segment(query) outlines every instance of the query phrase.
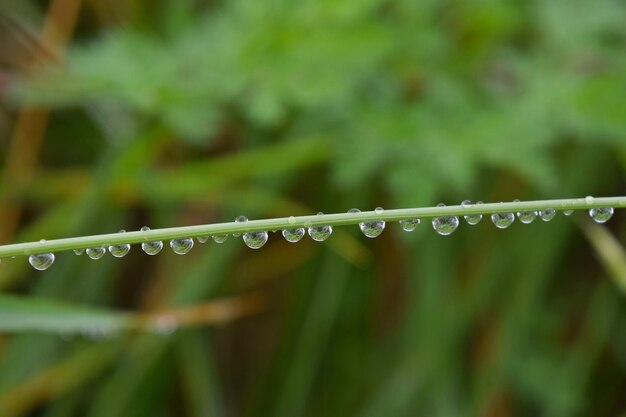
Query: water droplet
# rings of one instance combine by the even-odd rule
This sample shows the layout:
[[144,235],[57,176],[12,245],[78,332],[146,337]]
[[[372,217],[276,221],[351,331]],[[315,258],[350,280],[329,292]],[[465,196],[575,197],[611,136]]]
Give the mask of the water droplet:
[[305,229],[303,228],[294,228],[292,229],[286,229],[281,232],[283,236],[288,242],[295,243],[301,240],[302,238],[305,234]]
[[589,204],[593,204],[594,200],[594,197],[592,196],[586,196],[584,200],[585,200],[585,203]]
[[603,208],[593,208],[589,210],[589,214],[592,219],[597,223],[604,223],[608,221],[612,216],[615,210],[611,207],[605,207]]
[[95,260],[97,260],[103,257],[107,250],[103,247],[97,247],[95,248],[90,248],[86,249],[86,253],[89,258]]
[[72,251],[76,254],[75,255],[79,256],[83,254],[84,253],[84,249],[80,248],[81,249],[75,249]]
[[46,243],[46,239],[40,239],[39,243],[40,242],[42,244]]
[[420,223],[420,219],[404,219],[399,221],[399,224],[404,231],[410,232],[414,230]]
[[573,214],[574,210],[570,210],[572,209],[568,210],[564,210],[563,213],[566,216],[571,216]]
[[[482,214],[473,214],[471,215],[464,215],[464,218],[466,222],[470,225],[475,225],[479,223],[482,219]],[[465,200],[460,204],[465,208],[472,208],[473,204],[470,200]]]
[[518,212],[517,215],[521,223],[525,224],[529,224],[533,222],[536,218],[538,215],[537,211],[527,211],[523,212]]
[[550,208],[545,210],[539,211],[539,215],[541,219],[545,222],[549,222],[550,221],[556,216],[556,212],[555,210]]
[[[441,217],[436,217],[432,219],[432,225],[434,230],[439,234],[445,236],[452,234],[455,231],[459,224],[459,220],[457,216],[445,216]],[[444,207],[439,205],[438,205],[440,207]]]
[[54,263],[55,259],[55,255],[52,253],[45,253],[43,254],[34,254],[29,256],[29,263],[34,269],[42,271],[47,269]]
[[288,223],[291,224],[295,224],[296,222],[296,218],[294,216],[290,216],[288,219]]
[[[246,216],[240,215],[242,216],[238,216],[235,220],[235,222],[239,223],[243,223],[248,221],[248,219]],[[240,237],[241,235],[241,233],[233,233],[233,236],[236,237]]]
[[141,227],[140,231],[145,232],[146,232],[151,230],[150,227],[146,226],[142,226],[144,227]]
[[333,230],[331,225],[324,225],[322,226],[312,226],[308,228],[308,233],[311,238],[316,241],[321,242],[325,240],[331,236]]
[[174,239],[170,241],[170,246],[174,253],[181,255],[187,254],[193,247],[194,243],[193,239],[189,238],[180,238],[178,239]]
[[[361,231],[366,237],[373,238],[377,237],[381,234],[385,227],[385,221],[379,220],[363,222],[359,222],[359,227]],[[357,208],[352,208],[347,212],[353,214],[362,212]],[[375,209],[376,214],[381,214],[384,210],[379,207]]]
[[376,207],[374,211],[375,211],[376,214],[382,214],[384,213],[384,209],[381,207]]
[[381,220],[374,220],[376,221],[360,222],[359,225],[361,231],[365,236],[369,238],[373,238],[377,237],[382,233],[385,228],[386,222]]
[[[432,219],[432,225],[434,230],[439,234],[445,236],[452,234],[455,231],[459,224],[459,220],[457,216],[444,216],[440,217],[436,217]],[[438,203],[436,207],[445,207],[445,203]]]
[[227,240],[228,236],[229,235],[225,234],[223,235],[213,235],[212,238],[214,242],[219,243],[223,243]]
[[258,249],[262,247],[267,242],[268,238],[268,233],[264,231],[258,231],[254,232],[248,232],[243,235],[243,239],[245,244],[252,249]]
[[143,242],[141,246],[142,246],[142,249],[146,254],[151,255],[155,255],[159,253],[163,248],[163,242],[161,241],[154,241],[150,242]]
[[[123,257],[130,251],[131,245],[129,244],[121,244],[117,245],[110,245],[108,249],[111,254],[115,257],[119,258]],[[117,233],[124,233],[126,232],[123,228]]]
[[501,229],[503,229],[507,228],[514,222],[515,218],[515,216],[511,213],[495,213],[491,215],[491,219],[495,226]]
[[196,238],[198,242],[202,244],[207,242],[209,238],[209,236],[199,236]]
[[109,246],[109,252],[115,257],[119,258],[123,257],[130,251],[131,245],[129,244],[122,244],[118,245],[113,245]]

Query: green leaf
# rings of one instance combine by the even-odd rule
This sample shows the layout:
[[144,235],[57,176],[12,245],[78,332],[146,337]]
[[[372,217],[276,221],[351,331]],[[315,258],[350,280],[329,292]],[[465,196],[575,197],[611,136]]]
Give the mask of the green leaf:
[[8,295],[0,295],[0,332],[23,332],[30,331],[54,333],[88,333],[96,336],[100,335],[104,336],[130,327],[132,322],[130,314],[43,298]]

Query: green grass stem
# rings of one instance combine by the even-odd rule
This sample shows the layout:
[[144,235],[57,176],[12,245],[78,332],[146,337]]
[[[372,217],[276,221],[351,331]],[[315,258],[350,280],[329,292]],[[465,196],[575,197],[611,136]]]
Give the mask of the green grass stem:
[[535,211],[554,209],[558,211],[569,210],[586,210],[591,208],[608,207],[620,208],[626,207],[626,196],[597,198],[588,197],[582,198],[475,204],[468,206],[457,205],[440,207],[431,207],[385,210],[381,212],[365,211],[358,213],[343,213],[301,216],[256,220],[177,227],[118,233],[105,234],[22,243],[0,246],[0,257],[19,256],[27,256],[33,254],[53,252],[121,244],[134,244],[144,242],[181,238],[218,235],[259,231],[268,231],[324,225],[340,226],[357,224],[361,222],[377,220],[392,221],[417,218],[430,218],[442,216],[502,213],[524,211]]

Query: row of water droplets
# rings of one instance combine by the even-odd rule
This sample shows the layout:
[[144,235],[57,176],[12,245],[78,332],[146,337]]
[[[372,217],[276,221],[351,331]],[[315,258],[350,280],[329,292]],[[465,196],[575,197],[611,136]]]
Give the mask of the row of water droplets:
[[[541,211],[522,211],[515,213],[491,213],[491,220],[497,228],[506,229],[515,221],[516,216],[522,224],[530,224],[538,217],[545,222],[551,221],[556,215],[556,209],[549,208]],[[282,235],[288,242],[295,243],[301,240],[307,233],[314,241],[321,242],[331,236],[333,229],[331,225],[320,225],[314,226],[308,222],[302,227],[295,227],[282,230]],[[452,234],[458,227],[460,223],[458,215],[433,217],[431,221],[433,229],[439,234],[445,236]],[[360,230],[367,238],[374,238],[378,236],[384,231],[386,224],[385,220],[372,220],[358,223]],[[252,231],[243,233],[243,241],[250,249],[260,249],[268,240],[268,231]],[[31,254],[28,261],[36,270],[46,270],[54,263],[55,257],[54,253]],[[173,252],[180,255],[186,254],[194,247],[194,240],[190,238],[179,238],[170,240],[169,244]],[[612,217],[615,210],[611,207],[589,209],[589,216],[598,223],[604,223]],[[106,246],[74,250],[75,255],[82,255],[84,251],[88,257],[94,260],[102,258],[107,250]],[[156,255],[162,250],[164,245],[162,241],[146,241],[141,244],[142,250],[149,255]],[[108,245],[109,252],[115,257],[120,258],[128,254],[131,248],[130,244]],[[399,220],[399,224],[404,231],[411,232],[421,223],[419,218]],[[469,226],[478,224],[483,218],[483,214],[468,214],[462,216]],[[482,206],[482,202],[473,203],[465,199],[460,205],[468,209]],[[210,236],[214,242],[220,243],[226,242],[228,234]],[[247,216],[239,216],[234,221],[238,223],[248,222]],[[200,244],[208,241],[209,236],[201,236],[196,238]],[[373,211],[377,214],[384,214],[384,208],[378,207]],[[295,217],[288,217],[288,223],[295,225],[297,221]],[[584,201],[590,205],[595,200],[589,195]],[[574,212],[570,209],[563,209],[564,215],[569,216]],[[352,208],[347,213],[360,213],[360,209]],[[144,226],[140,230],[144,232],[150,231],[150,227]],[[234,233],[233,237],[240,237],[241,233]],[[446,207],[441,202],[437,207]],[[317,216],[324,216],[320,211]],[[125,229],[118,232],[125,233]]]

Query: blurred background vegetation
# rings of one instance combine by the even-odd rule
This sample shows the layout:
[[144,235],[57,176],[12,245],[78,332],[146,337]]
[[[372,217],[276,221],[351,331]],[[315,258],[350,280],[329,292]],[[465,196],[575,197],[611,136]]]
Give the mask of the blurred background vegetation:
[[[626,162],[626,3],[618,0],[301,0],[177,0],[2,0],[0,8],[0,154],[1,158],[0,243],[162,227],[229,221],[239,214],[260,218],[360,209],[414,207],[471,200],[498,201],[625,194]],[[355,227],[339,227],[327,242],[286,243],[276,232],[260,251],[251,251],[238,239],[196,246],[189,255],[177,256],[168,249],[151,258],[135,246],[123,260],[108,256],[98,261],[62,252],[48,272],[34,272],[23,258],[2,260],[0,271],[0,416],[62,417],[277,416],[626,416],[626,264],[621,243],[626,235],[624,215],[620,210],[606,226],[590,224],[584,213],[498,230],[486,219],[475,228],[464,224],[451,237],[438,236],[426,220],[411,234],[390,223],[381,237],[367,240]],[[118,331],[117,324],[131,322],[134,331]]]

